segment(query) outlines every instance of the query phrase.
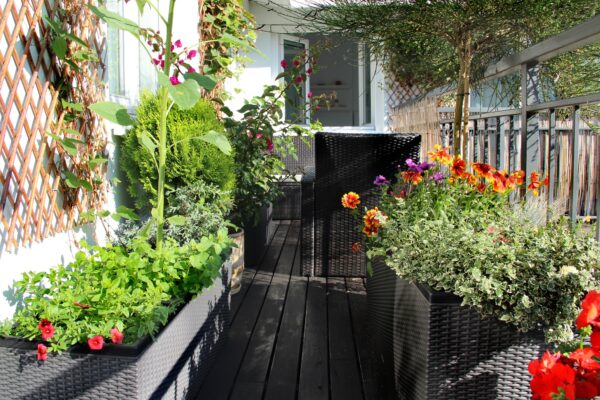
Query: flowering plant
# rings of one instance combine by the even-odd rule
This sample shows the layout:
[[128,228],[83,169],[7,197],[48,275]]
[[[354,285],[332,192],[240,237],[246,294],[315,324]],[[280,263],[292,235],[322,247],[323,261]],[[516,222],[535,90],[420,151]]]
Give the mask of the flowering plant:
[[528,368],[533,377],[530,383],[533,400],[582,400],[592,399],[600,395],[600,341],[600,293],[593,290],[587,294],[582,303],[582,309],[576,320],[576,325],[581,334],[579,344],[576,348],[569,349],[565,352],[557,352],[553,354],[547,351],[540,360],[531,361]]
[[[459,157],[452,156],[447,149],[439,147],[430,152],[427,162],[406,161],[406,170],[399,173],[394,183],[385,177],[376,177],[374,183],[381,187],[381,198],[377,209],[366,210],[359,227],[365,234],[365,249],[369,258],[380,257],[402,278],[430,285],[433,289],[449,291],[462,297],[464,305],[469,305],[485,315],[490,315],[516,326],[519,330],[544,329],[548,341],[564,341],[572,338],[571,322],[577,311],[577,305],[583,294],[597,285],[597,271],[600,266],[600,252],[594,239],[578,227],[574,229],[558,215],[549,217],[544,197],[539,195],[546,182],[534,171],[527,183],[523,171],[507,173],[484,163],[473,163],[469,166]],[[527,189],[532,195],[528,203],[509,204],[510,196],[519,188]]]

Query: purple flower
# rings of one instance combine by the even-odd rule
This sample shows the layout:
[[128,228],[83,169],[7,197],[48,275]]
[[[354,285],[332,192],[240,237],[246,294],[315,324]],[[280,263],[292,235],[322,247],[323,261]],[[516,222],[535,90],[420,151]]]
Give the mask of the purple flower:
[[390,183],[391,182],[382,175],[377,175],[373,183],[374,185],[378,186],[389,185]]
[[430,180],[434,180],[436,183],[440,183],[444,178],[444,177],[443,173],[439,172],[435,172],[430,178]]
[[411,159],[407,159],[406,162],[407,165],[412,172],[415,172],[422,173],[432,167],[435,164],[430,164],[426,162],[420,163],[421,164],[417,164]]

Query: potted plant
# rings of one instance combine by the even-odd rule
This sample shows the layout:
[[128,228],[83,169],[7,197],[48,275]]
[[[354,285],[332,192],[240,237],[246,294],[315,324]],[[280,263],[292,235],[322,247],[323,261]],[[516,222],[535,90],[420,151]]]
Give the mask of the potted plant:
[[[528,398],[527,360],[540,354],[547,346],[544,339],[553,342],[563,341],[571,337],[570,322],[584,293],[597,284],[596,270],[600,264],[597,242],[580,230],[574,229],[559,217],[549,219],[546,204],[538,195],[545,185],[537,173],[533,172],[527,187],[533,195],[530,201],[509,205],[509,196],[525,184],[524,173],[518,171],[510,175],[482,163],[473,163],[471,172],[461,157],[452,157],[445,148],[428,153],[431,162],[418,163],[407,159],[407,169],[399,174],[397,184],[379,176],[374,182],[382,187],[381,203],[378,207],[365,211],[360,228],[365,233],[367,254],[372,261],[372,273],[367,282],[368,304],[378,345],[387,368],[394,369],[397,397],[414,399],[489,398],[508,393],[514,398]],[[349,192],[343,199],[344,206],[357,212],[360,199]]]

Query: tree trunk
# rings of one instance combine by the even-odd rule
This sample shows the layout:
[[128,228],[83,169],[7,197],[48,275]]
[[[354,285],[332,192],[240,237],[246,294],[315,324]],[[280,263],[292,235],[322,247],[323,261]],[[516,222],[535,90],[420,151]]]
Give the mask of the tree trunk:
[[466,34],[462,39],[458,48],[459,62],[459,74],[456,92],[456,100],[454,114],[453,136],[454,140],[453,147],[454,154],[465,157],[468,140],[469,110],[470,82],[472,55],[472,39],[470,34]]
[[453,131],[453,155],[462,155],[461,146],[461,130],[463,113],[462,111],[464,103],[463,99],[464,97],[463,88],[464,90],[463,71],[464,67],[463,64],[462,51],[460,48],[458,53],[460,65],[459,75],[457,84],[454,114],[454,119],[452,133]]

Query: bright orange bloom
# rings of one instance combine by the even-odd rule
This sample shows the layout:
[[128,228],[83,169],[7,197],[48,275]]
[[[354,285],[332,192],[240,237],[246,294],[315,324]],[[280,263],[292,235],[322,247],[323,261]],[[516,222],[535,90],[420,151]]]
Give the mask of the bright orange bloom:
[[360,243],[358,242],[356,242],[352,244],[352,252],[355,253],[359,253],[362,249],[362,247]]
[[342,204],[344,208],[355,209],[356,209],[359,204],[361,203],[360,198],[358,194],[354,192],[351,192],[344,194],[342,198]]
[[461,177],[466,171],[466,162],[459,157],[461,156],[455,156],[454,160],[450,169],[452,174],[452,175]]
[[582,310],[576,320],[576,325],[579,330],[589,325],[591,325],[597,328],[600,328],[600,293],[592,289],[585,297],[582,303]]
[[484,163],[472,163],[472,166],[473,170],[477,176],[485,178],[489,180],[493,180],[493,174],[495,170],[491,165]]
[[505,172],[499,171],[494,171],[493,176],[492,187],[495,192],[501,193],[505,193],[508,187],[509,182]]
[[513,183],[518,186],[523,185],[525,181],[525,175],[524,171],[520,170],[519,170],[512,173],[509,178],[511,181],[511,183]]
[[466,172],[461,176],[461,178],[466,180],[469,184],[473,185],[477,184],[477,179],[473,174]]
[[484,183],[482,183],[477,185],[477,190],[482,193],[484,193],[487,187],[488,186]]
[[537,174],[534,170],[531,174],[530,179],[531,183],[527,186],[527,189],[531,190],[534,196],[538,196],[539,192],[539,189],[543,183],[539,181],[539,174]]
[[378,233],[379,228],[383,225],[382,220],[388,219],[383,213],[379,211],[378,207],[373,208],[367,211],[363,218],[364,224],[363,232],[369,237],[376,236]]
[[448,152],[450,148],[449,147],[443,148],[439,144],[434,146],[435,151],[428,151],[427,153],[430,158],[432,162],[440,162],[441,164],[450,165],[452,164],[452,156]]
[[401,172],[404,182],[413,184],[414,185],[418,185],[422,180],[422,175],[420,172],[406,171]]

